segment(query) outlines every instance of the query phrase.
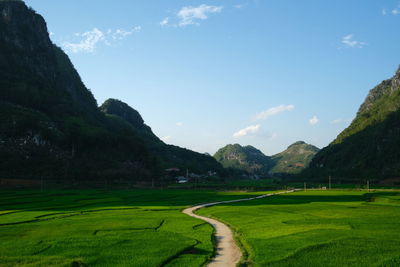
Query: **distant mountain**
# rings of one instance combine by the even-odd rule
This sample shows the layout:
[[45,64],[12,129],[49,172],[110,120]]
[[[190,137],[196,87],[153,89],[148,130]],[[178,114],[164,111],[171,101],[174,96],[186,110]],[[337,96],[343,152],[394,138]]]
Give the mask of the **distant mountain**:
[[99,108],[93,95],[86,87],[66,54],[50,40],[45,20],[33,10],[27,7],[23,1],[1,0],[0,7],[0,178],[41,179],[57,179],[61,181],[70,181],[114,179],[143,180],[161,176],[164,166],[175,166],[189,168],[193,171],[219,170],[223,169],[213,158],[181,148],[166,145],[154,135],[149,127],[145,124],[139,113],[122,102],[109,100]]
[[273,166],[269,173],[277,174],[281,173],[282,174],[295,174],[300,172],[309,165],[312,159],[319,150],[319,148],[301,141],[299,141],[289,146],[286,150],[282,152],[272,156]]
[[251,146],[242,146],[238,144],[230,144],[220,149],[215,153],[214,157],[217,161],[221,163],[223,167],[227,168],[231,168],[245,171],[252,174],[259,174],[263,175],[267,174],[272,165],[271,158],[265,155],[259,150]]
[[356,117],[348,128],[343,131],[329,146],[323,149],[315,156],[309,167],[303,174],[314,178],[323,177],[330,175],[338,179],[350,180],[371,179],[380,179],[400,177],[400,67],[395,75],[390,79],[384,81],[370,91],[366,99],[359,109]]
[[251,146],[246,146],[244,147],[238,144],[228,145],[218,150],[214,156],[214,158],[226,168],[231,168],[245,171],[252,174],[256,174],[264,176],[282,174],[280,175],[290,174],[294,174],[299,172],[309,165],[312,157],[320,150],[314,146],[304,143],[306,142],[299,141],[288,147],[288,149],[271,157],[265,155],[259,150]]

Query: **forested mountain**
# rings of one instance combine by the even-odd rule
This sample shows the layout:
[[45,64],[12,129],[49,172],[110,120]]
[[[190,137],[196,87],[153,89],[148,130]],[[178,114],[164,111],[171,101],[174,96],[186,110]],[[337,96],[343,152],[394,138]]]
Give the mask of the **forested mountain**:
[[215,153],[214,158],[219,162],[226,168],[231,168],[245,171],[252,174],[266,175],[271,167],[272,166],[272,162],[270,158],[262,153],[261,151],[251,146],[242,146],[238,144],[230,144],[220,149]]
[[264,176],[295,174],[307,167],[313,157],[319,150],[317,147],[307,144],[301,140],[291,145],[284,151],[270,157],[265,155],[259,150],[251,146],[246,146],[244,147],[238,144],[228,145],[218,150],[214,156],[214,158],[226,168],[231,168],[245,171],[251,174],[256,174]]
[[366,99],[359,109],[356,117],[348,128],[343,131],[329,146],[321,150],[313,159],[309,169],[307,169],[303,174],[317,179],[329,175],[338,179],[349,180],[371,179],[400,178],[400,67],[395,75],[390,79],[384,81],[370,91]]
[[289,146],[286,150],[282,152],[272,156],[273,167],[269,172],[276,174],[295,174],[300,172],[309,165],[311,161],[315,155],[319,150],[319,148],[301,141],[299,141]]
[[163,168],[177,167],[185,170],[188,169],[192,172],[200,173],[204,173],[211,170],[215,171],[222,172],[222,167],[213,157],[176,146],[166,144],[157,137],[152,131],[150,127],[145,124],[141,116],[138,112],[122,101],[114,99],[107,99],[99,109],[107,115],[107,116],[115,119],[119,118],[126,122],[131,126],[133,131],[141,138],[148,149],[151,153],[157,155],[160,163]]
[[[150,177],[159,177],[164,166],[171,164],[203,171],[208,167],[213,170],[221,169],[220,165],[210,157],[184,149],[166,145],[159,140],[144,123],[139,113],[125,105],[120,110],[131,112],[127,114],[119,114],[112,101],[107,101],[100,110],[93,95],[86,87],[66,54],[51,42],[45,21],[39,14],[27,7],[23,1],[1,0],[0,7],[0,178],[19,178],[73,180],[97,180],[113,178],[146,180]],[[157,152],[162,150],[164,154],[161,158]]]

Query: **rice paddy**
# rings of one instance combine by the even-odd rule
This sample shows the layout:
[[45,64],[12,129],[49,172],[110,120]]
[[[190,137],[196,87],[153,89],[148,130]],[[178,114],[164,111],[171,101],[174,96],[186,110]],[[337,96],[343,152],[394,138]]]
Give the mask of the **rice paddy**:
[[366,191],[305,191],[246,202],[231,203],[199,210],[199,214],[219,219],[232,227],[247,256],[243,261],[244,265],[265,266],[390,266],[400,266],[400,192],[382,192],[366,193]]
[[168,190],[146,190],[112,191],[86,190],[74,191],[0,191],[0,266],[200,266],[207,262],[214,252],[212,237],[213,230],[211,226],[181,213],[181,209],[189,205],[211,201],[234,199],[252,195],[244,193],[229,193],[206,191]]
[[[266,193],[226,192],[199,190],[137,190],[115,191],[91,190],[53,190],[42,192],[35,190],[16,191],[4,190],[0,192],[0,266],[204,266],[214,254],[213,230],[210,225],[181,213],[183,208],[196,204],[257,196]],[[333,190],[329,191],[304,191],[249,201],[224,204],[199,210],[200,215],[216,218],[229,225],[233,229],[245,255],[242,264],[248,266],[400,266],[400,193],[395,191],[372,192],[349,190]]]

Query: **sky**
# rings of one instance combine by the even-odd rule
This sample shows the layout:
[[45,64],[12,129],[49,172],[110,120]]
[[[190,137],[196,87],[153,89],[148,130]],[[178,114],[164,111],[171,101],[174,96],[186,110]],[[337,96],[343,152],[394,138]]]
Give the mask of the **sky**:
[[383,80],[392,77],[400,63],[399,45],[400,41],[400,0],[338,0],[332,1],[310,0],[217,0],[213,1],[193,0],[120,0],[116,1],[102,0],[26,0],[25,2],[45,18],[52,40],[68,54],[87,87],[91,90],[100,105],[108,98],[120,99],[138,111],[157,136],[167,143],[212,154],[227,144],[235,143],[254,146],[269,156],[282,151],[292,143],[301,140],[321,148],[327,146],[351,121],[370,90]]

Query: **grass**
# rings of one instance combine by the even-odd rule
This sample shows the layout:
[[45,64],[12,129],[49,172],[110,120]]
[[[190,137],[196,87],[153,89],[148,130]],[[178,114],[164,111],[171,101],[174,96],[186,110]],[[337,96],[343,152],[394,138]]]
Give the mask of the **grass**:
[[248,254],[246,264],[257,266],[348,266],[400,266],[400,192],[376,192],[367,194],[361,191],[334,191],[315,191],[299,192],[246,202],[226,204],[199,210],[199,214],[220,219],[230,225],[235,231],[238,239]]
[[180,210],[189,205],[214,201],[248,197],[258,193],[228,192],[177,190],[141,190],[119,191],[82,190],[24,191],[16,191],[2,190],[0,194],[0,266],[194,266],[202,266],[213,254],[213,244],[211,238],[213,230],[211,226],[181,213]]
[[[215,253],[211,236],[213,230],[211,226],[181,213],[181,209],[195,204],[256,196],[266,192],[221,192],[206,190],[129,190],[123,191],[84,190],[53,190],[41,192],[36,190],[15,191],[3,190],[0,194],[0,266],[201,266]],[[226,204],[199,210],[200,214],[217,218],[231,226],[247,256],[244,263],[248,265],[265,266],[400,266],[400,193],[395,191],[384,191],[368,193],[364,191],[333,190],[299,192],[251,201]]]

